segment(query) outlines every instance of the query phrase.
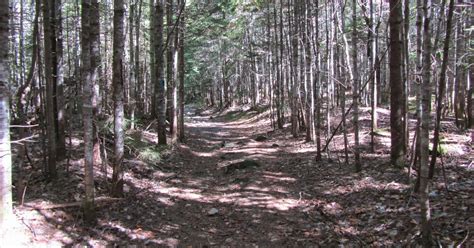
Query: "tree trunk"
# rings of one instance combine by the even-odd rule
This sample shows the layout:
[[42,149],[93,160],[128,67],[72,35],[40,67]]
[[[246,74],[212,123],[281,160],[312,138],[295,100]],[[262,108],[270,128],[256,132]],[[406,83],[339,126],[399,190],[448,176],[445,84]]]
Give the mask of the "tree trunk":
[[303,20],[303,28],[304,26],[303,35],[303,41],[305,54],[304,59],[304,66],[301,66],[304,68],[305,76],[304,74],[305,83],[306,99],[305,103],[306,117],[306,141],[308,142],[313,140],[312,133],[314,126],[314,97],[312,85],[313,78],[312,77],[312,56],[311,52],[310,35],[310,29],[312,10],[312,5],[309,1],[305,1],[305,17]]
[[[175,142],[177,138],[177,132],[176,127],[177,125],[175,116],[176,112],[175,110],[176,104],[176,84],[174,74],[174,65],[173,61],[175,46],[175,42],[169,42],[166,52],[167,70],[166,74],[167,80],[167,96],[168,100],[167,107],[167,114],[170,125],[171,141]],[[166,0],[166,9],[167,31],[168,35],[167,40],[174,41],[173,24],[173,0]]]
[[128,77],[129,84],[128,93],[129,91],[128,113],[130,120],[130,129],[133,130],[135,129],[136,119],[136,105],[137,99],[136,95],[137,91],[136,92],[136,87],[135,64],[136,66],[135,60],[136,56],[135,55],[135,48],[133,32],[135,30],[138,34],[139,30],[138,28],[134,28],[134,21],[136,13],[138,8],[138,0],[133,3],[130,1],[129,10],[130,8],[128,27],[129,36],[128,34],[129,44],[128,43],[129,56],[129,79]]
[[404,139],[403,110],[404,106],[403,97],[404,93],[403,92],[402,67],[401,68],[402,60],[402,38],[401,40],[402,32],[401,26],[402,18],[402,5],[400,0],[390,0],[390,14],[389,18],[390,28],[390,88],[390,118],[391,140],[391,161],[394,166],[398,167],[402,167],[404,163]]
[[123,83],[124,85],[124,41],[125,37],[124,22],[124,15],[125,9],[123,0],[114,0],[114,16],[113,21],[114,25],[113,40],[113,80],[112,78],[114,89],[114,160],[112,182],[112,188],[111,192],[113,196],[120,197],[123,193],[123,171],[124,141],[124,132],[123,128],[124,114],[124,104],[123,100],[124,90]]
[[465,39],[463,17],[462,19],[463,14],[461,10],[457,30],[456,58],[455,83],[455,100],[454,98],[456,125],[457,127],[462,129],[466,128],[465,109],[465,87],[466,89],[465,81],[466,77],[465,76],[466,65],[464,64],[465,52]]
[[46,83],[46,108],[45,112],[47,129],[46,127],[46,133],[48,141],[48,151],[47,176],[53,181],[57,176],[56,162],[57,150],[57,145],[55,109],[55,102],[54,98],[55,94],[54,90],[55,88],[55,83],[53,75],[54,71],[53,66],[53,51],[56,49],[53,46],[54,35],[52,25],[51,11],[53,10],[53,0],[45,0],[43,3],[43,18],[44,40],[44,71]]
[[299,33],[297,20],[299,13],[298,1],[302,0],[294,0],[295,2],[293,8],[293,18],[289,17],[289,20],[293,19],[293,22],[289,21],[291,37],[292,51],[292,56],[290,60],[291,80],[292,80],[291,87],[291,95],[290,99],[291,103],[291,125],[292,129],[291,129],[293,137],[298,137],[299,128],[298,115],[298,97],[299,93],[298,86],[299,85],[297,65],[298,65],[298,55],[299,57],[298,50],[299,46],[298,45],[298,39]]
[[430,164],[430,169],[429,178],[432,179],[434,174],[434,170],[436,162],[439,141],[440,127],[441,115],[443,103],[443,97],[445,89],[446,83],[446,74],[448,62],[450,41],[452,29],[452,23],[454,8],[454,0],[450,0],[448,16],[446,30],[446,35],[443,50],[443,57],[441,70],[439,78],[438,86],[438,90],[436,98],[437,105],[436,108],[436,115],[434,135],[433,142],[433,150],[431,159]]
[[[100,52],[100,20],[99,13],[100,13],[98,0],[91,0],[90,23],[90,47],[91,51],[90,54],[91,64],[90,64],[92,87],[92,97],[93,119],[97,120],[100,115],[101,110],[100,103],[100,84],[99,73],[101,61]],[[96,125],[96,120],[93,123],[93,157],[95,165],[99,165],[107,161],[102,161],[100,153],[100,143],[99,139],[98,128]]]
[[63,47],[62,12],[61,14],[62,5],[61,0],[53,0],[54,4],[51,17],[52,27],[54,34],[54,42],[55,44],[53,56],[54,66],[53,70],[55,83],[54,88],[54,96],[56,127],[56,135],[57,155],[56,159],[59,161],[65,158],[66,152],[65,132],[66,124],[66,115],[64,96],[64,70]]
[[431,0],[424,0],[423,7],[424,18],[423,39],[423,65],[422,72],[423,78],[421,104],[421,126],[419,135],[420,139],[420,172],[419,170],[420,182],[419,191],[420,197],[421,219],[420,227],[422,236],[422,242],[425,247],[430,247],[433,245],[429,198],[428,194],[429,192],[429,135],[431,96],[431,86],[430,82],[431,76],[431,32],[430,28],[431,8]]
[[[183,15],[179,21],[179,29],[178,50],[179,48],[178,57],[178,70],[177,72],[179,76],[178,77],[178,107],[179,108],[178,113],[178,135],[177,133],[179,142],[184,142],[185,137],[184,126],[184,107],[185,103],[184,96],[184,85],[185,67],[184,69],[185,63],[184,53],[185,23],[185,19]],[[179,0],[179,4],[184,11],[185,4],[185,0]]]
[[164,64],[163,57],[164,53],[163,44],[163,16],[164,18],[163,0],[156,0],[154,8],[154,33],[152,33],[152,37],[154,45],[155,58],[154,59],[155,67],[153,68],[156,72],[156,81],[153,83],[155,92],[154,94],[156,98],[157,127],[158,141],[159,145],[167,145],[166,134],[166,101],[165,82],[163,74],[164,70]]
[[314,36],[312,41],[313,43],[313,47],[315,71],[313,81],[313,96],[315,103],[315,107],[313,115],[315,119],[314,124],[316,144],[316,158],[315,156],[316,161],[320,161],[322,159],[321,140],[321,112],[322,100],[320,96],[320,85],[321,81],[319,80],[320,76],[320,63],[319,58],[320,48],[318,40],[319,38],[319,0],[316,0],[314,4],[315,4],[314,30]]
[[83,105],[82,110],[83,110],[84,140],[84,163],[85,173],[84,177],[85,191],[85,196],[83,208],[85,221],[93,224],[95,220],[94,197],[94,181],[93,170],[94,166],[93,125],[93,85],[91,69],[91,42],[90,38],[91,19],[90,21],[91,13],[91,0],[82,0],[81,28],[82,27],[81,37],[82,55],[81,53],[82,63],[83,100]]
[[373,0],[369,0],[369,26],[368,35],[369,39],[368,43],[369,47],[368,52],[369,50],[369,69],[375,71],[371,76],[371,120],[371,148],[372,152],[375,152],[375,132],[377,128],[377,94],[377,79],[375,70],[375,66],[377,62],[378,56],[377,38],[374,36],[379,36],[375,29],[374,24],[375,24],[374,17],[374,9]]
[[359,109],[358,104],[359,106],[359,74],[357,66],[358,65],[357,58],[357,15],[356,11],[357,1],[353,0],[352,13],[352,47],[353,79],[353,86],[352,90],[353,100],[353,114],[354,136],[354,145],[355,167],[356,172],[361,171],[360,155],[359,146],[359,120],[358,116]]
[[12,160],[10,142],[10,129],[9,125],[10,121],[9,117],[10,111],[9,102],[9,87],[8,52],[8,48],[9,28],[9,0],[0,0],[0,44],[3,44],[0,48],[0,230],[7,230],[9,220],[13,217],[12,208]]

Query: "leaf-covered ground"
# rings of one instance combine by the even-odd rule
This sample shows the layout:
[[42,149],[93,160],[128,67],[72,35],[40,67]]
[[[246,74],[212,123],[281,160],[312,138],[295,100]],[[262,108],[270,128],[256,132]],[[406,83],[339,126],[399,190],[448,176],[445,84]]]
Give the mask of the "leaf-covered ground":
[[[302,132],[300,138],[292,138],[288,126],[283,130],[272,131],[266,111],[236,109],[218,113],[188,109],[186,143],[165,152],[161,151],[159,160],[149,151],[140,155],[128,146],[125,198],[97,202],[97,223],[90,227],[83,223],[80,207],[60,204],[79,202],[83,194],[81,158],[82,141],[76,137],[72,141],[74,151],[67,173],[64,163],[58,181],[51,183],[45,182],[37,167],[28,169],[28,186],[25,192],[25,206],[16,206],[15,211],[18,221],[10,242],[39,246],[89,245],[94,247],[140,245],[167,247],[270,247],[336,246],[341,244],[355,246],[400,246],[415,245],[419,237],[419,220],[418,199],[408,183],[408,170],[394,169],[389,163],[389,138],[383,128],[377,132],[375,153],[371,153],[367,145],[371,138],[365,127],[361,133],[363,145],[362,173],[355,173],[353,164],[344,164],[342,136],[337,135],[328,155],[324,154],[322,162],[315,162],[315,145],[305,142]],[[445,149],[443,159],[445,179],[440,165],[430,191],[433,223],[436,241],[443,245],[473,246],[474,217],[472,213],[474,204],[474,171],[472,146],[470,134],[457,132],[448,121],[444,126]],[[96,167],[96,192],[98,196],[106,196],[111,171]],[[152,132],[142,130],[130,135],[135,142],[152,145],[156,138]],[[369,112],[362,112],[361,124],[368,126]],[[388,115],[381,111],[381,127],[386,127]],[[337,118],[332,121],[337,125]]]

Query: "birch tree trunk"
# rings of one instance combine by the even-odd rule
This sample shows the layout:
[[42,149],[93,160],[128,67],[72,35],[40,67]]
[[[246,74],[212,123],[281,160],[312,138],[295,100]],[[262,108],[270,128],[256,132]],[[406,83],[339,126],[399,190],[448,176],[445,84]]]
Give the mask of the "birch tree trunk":
[[9,125],[10,121],[9,116],[10,111],[9,102],[9,87],[8,52],[8,47],[9,29],[8,30],[9,22],[9,0],[0,0],[0,44],[4,44],[0,48],[0,230],[6,230],[7,224],[9,220],[13,215],[12,210],[12,160],[10,142],[10,129]]

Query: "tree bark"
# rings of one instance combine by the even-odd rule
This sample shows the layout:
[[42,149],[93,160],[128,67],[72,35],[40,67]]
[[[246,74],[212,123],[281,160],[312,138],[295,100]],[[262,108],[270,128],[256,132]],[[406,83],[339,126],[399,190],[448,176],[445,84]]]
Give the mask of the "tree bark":
[[[178,126],[177,134],[179,142],[183,143],[185,138],[184,123],[184,107],[185,103],[184,96],[185,62],[184,54],[185,22],[185,18],[186,17],[182,16],[179,21],[178,46],[179,51],[178,54],[178,72],[177,70],[178,76],[178,117],[177,121],[178,123],[177,128]],[[185,4],[185,0],[179,0],[179,4],[184,11]]]
[[166,134],[166,98],[164,74],[164,64],[163,57],[164,53],[163,44],[163,16],[164,18],[163,0],[156,0],[154,8],[154,33],[152,33],[154,41],[155,58],[154,59],[155,67],[153,68],[156,72],[156,80],[153,84],[155,88],[155,93],[154,94],[156,98],[157,127],[158,141],[159,145],[167,145]]
[[352,13],[352,47],[353,79],[353,86],[352,90],[353,100],[353,114],[354,136],[354,145],[355,167],[356,172],[361,171],[361,167],[359,145],[359,119],[358,115],[359,109],[358,104],[359,106],[359,74],[357,66],[358,65],[357,58],[358,54],[357,49],[357,13],[356,11],[357,1],[353,0]]
[[82,55],[81,53],[82,63],[83,100],[83,107],[84,143],[84,163],[85,173],[84,177],[85,191],[85,196],[83,208],[85,221],[89,223],[95,222],[94,195],[94,181],[93,170],[94,166],[93,125],[93,85],[91,69],[91,42],[90,38],[91,19],[90,21],[91,13],[91,0],[82,0],[81,28],[82,27],[81,37]]
[[[93,119],[97,120],[100,115],[101,111],[100,96],[100,84],[99,73],[101,61],[100,52],[100,19],[99,15],[100,11],[99,4],[98,0],[91,0],[90,23],[90,50],[91,48],[90,57],[90,64],[92,87],[92,97]],[[98,129],[96,125],[96,120],[93,123],[93,154],[94,164],[97,165],[104,163],[107,161],[102,161],[100,153],[100,145]]]
[[452,30],[452,23],[454,8],[454,0],[450,0],[449,7],[446,29],[446,35],[444,43],[443,52],[443,57],[441,70],[439,78],[438,86],[438,90],[436,98],[437,105],[436,108],[436,116],[434,133],[433,142],[433,150],[430,163],[430,167],[429,178],[431,179],[433,178],[437,155],[439,140],[440,128],[441,116],[443,104],[443,97],[446,85],[446,74],[448,62],[450,41]]
[[391,161],[394,166],[398,167],[402,167],[404,163],[404,142],[403,107],[404,109],[403,92],[402,67],[401,68],[402,60],[402,38],[401,40],[402,32],[401,26],[402,18],[402,5],[400,0],[390,0],[390,14],[389,18],[390,28],[390,91],[390,117],[391,139]]
[[47,129],[46,127],[46,134],[48,141],[48,150],[47,175],[50,180],[54,180],[57,176],[56,162],[57,150],[57,145],[55,109],[55,99],[54,101],[55,93],[54,91],[55,87],[55,83],[53,75],[53,51],[55,51],[54,42],[54,33],[53,35],[51,12],[53,9],[53,0],[45,0],[43,3],[43,19],[44,41],[44,71],[46,83],[46,107],[45,112]]
[[[177,122],[176,124],[177,119],[175,117],[176,113],[175,109],[176,105],[176,84],[174,74],[174,65],[173,61],[175,46],[174,42],[170,42],[167,46],[166,54],[167,68],[166,66],[167,90],[167,114],[170,125],[171,141],[175,142],[177,138]],[[173,41],[173,38],[175,35],[173,31],[173,0],[166,0],[166,10],[167,32],[167,40]]]
[[112,78],[114,89],[114,160],[112,180],[112,195],[116,197],[122,196],[123,192],[123,171],[124,141],[124,132],[123,128],[124,114],[124,104],[123,100],[124,90],[124,45],[125,34],[124,25],[124,15],[125,9],[123,0],[114,0],[114,16],[113,20],[114,24],[113,41],[113,80]]
[[8,221],[13,217],[12,208],[12,160],[10,142],[10,129],[9,125],[10,121],[9,117],[10,111],[9,102],[9,82],[8,56],[9,20],[9,0],[0,0],[0,44],[3,44],[0,48],[0,230],[6,230],[8,227]]
[[54,64],[53,72],[54,82],[54,100],[55,110],[56,130],[57,160],[59,161],[65,158],[66,152],[65,132],[66,124],[66,114],[64,96],[64,69],[63,46],[62,14],[62,5],[61,0],[53,0],[54,5],[52,9],[51,8],[52,13],[51,17],[54,42],[53,64]]
[[456,126],[459,128],[464,129],[466,128],[465,107],[465,90],[466,86],[465,84],[466,76],[465,78],[466,65],[464,65],[465,51],[465,38],[463,18],[463,12],[461,11],[458,23],[457,30],[456,58],[455,83],[455,97],[454,101],[455,109],[454,107],[455,112]]
[[422,237],[422,242],[425,247],[430,247],[433,245],[431,221],[429,197],[428,198],[429,188],[429,130],[430,120],[431,98],[431,87],[430,83],[431,77],[431,50],[432,46],[431,41],[431,30],[430,25],[431,13],[431,0],[424,0],[423,5],[424,20],[423,31],[423,66],[422,71],[423,79],[421,101],[421,125],[419,137],[420,137],[420,172],[419,170],[420,184],[419,190],[420,198],[421,220],[420,226]]

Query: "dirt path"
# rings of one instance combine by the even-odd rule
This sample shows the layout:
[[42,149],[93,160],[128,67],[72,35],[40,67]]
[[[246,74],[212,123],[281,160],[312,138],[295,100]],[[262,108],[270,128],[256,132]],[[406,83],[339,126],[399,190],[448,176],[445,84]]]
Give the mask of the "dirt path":
[[[314,161],[314,146],[301,139],[290,138],[289,130],[271,131],[267,116],[253,112],[228,112],[219,117],[210,113],[194,115],[195,109],[187,108],[188,116],[186,121],[187,139],[184,144],[162,159],[160,164],[150,165],[131,157],[126,161],[128,168],[126,175],[126,195],[124,200],[100,206],[97,213],[98,221],[94,227],[84,227],[79,208],[69,208],[38,211],[34,213],[21,208],[16,212],[35,233],[31,238],[34,244],[56,244],[61,245],[84,244],[101,247],[113,244],[127,246],[132,244],[165,247],[270,247],[284,247],[333,246],[344,244],[359,246],[386,246],[398,244],[405,245],[413,244],[417,238],[419,217],[416,198],[405,183],[406,172],[391,167],[385,154],[364,154],[363,173],[354,174],[352,165],[345,165],[334,155],[319,162]],[[448,177],[453,176],[451,189],[455,194],[447,195],[437,178],[430,194],[432,198],[433,216],[436,234],[446,244],[461,241],[472,228],[474,221],[469,213],[474,204],[470,198],[473,193],[472,171],[459,172],[459,168],[448,168]],[[54,185],[37,185],[37,199],[48,199],[52,202],[68,202],[80,199],[81,168],[78,167]],[[225,166],[245,159],[256,161],[259,165],[226,173]],[[96,187],[99,194],[107,194],[106,182],[98,174]],[[263,136],[267,139],[259,142],[254,140],[258,136]]]

